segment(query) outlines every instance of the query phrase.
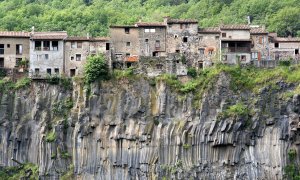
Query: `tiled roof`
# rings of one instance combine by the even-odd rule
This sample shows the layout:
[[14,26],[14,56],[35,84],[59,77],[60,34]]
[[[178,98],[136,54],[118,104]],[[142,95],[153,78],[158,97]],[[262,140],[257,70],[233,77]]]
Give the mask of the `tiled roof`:
[[268,34],[268,32],[263,28],[258,28],[260,27],[256,28],[257,27],[253,28],[251,26],[250,33],[253,34]]
[[274,40],[278,42],[300,42],[300,38],[292,37],[275,37]]
[[196,23],[197,25],[198,21],[194,19],[168,19],[167,23],[170,24],[195,24]]
[[82,37],[69,37],[65,40],[70,41],[108,41],[109,39],[109,37],[89,37],[86,36]]
[[140,22],[136,23],[136,26],[139,27],[163,27],[167,26],[163,23],[159,22]]
[[7,31],[0,31],[0,37],[28,37],[28,38],[30,37],[30,33],[28,32],[21,32]]
[[59,31],[55,32],[35,32],[32,34],[31,35],[31,39],[35,39],[48,40],[46,39],[53,40],[62,40],[66,38],[67,38],[67,32],[63,31]]
[[199,28],[198,32],[201,33],[220,33],[220,28],[218,27],[210,27],[208,28]]
[[222,30],[250,30],[250,26],[248,25],[221,25],[220,28]]
[[110,28],[136,28],[136,26],[132,25],[111,25]]

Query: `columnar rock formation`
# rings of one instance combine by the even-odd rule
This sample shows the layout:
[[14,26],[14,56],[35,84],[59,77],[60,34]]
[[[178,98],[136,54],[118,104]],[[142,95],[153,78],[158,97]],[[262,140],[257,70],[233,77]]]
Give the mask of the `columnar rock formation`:
[[[212,89],[205,93],[199,102],[195,102],[196,97],[193,93],[185,95],[178,94],[162,81],[157,81],[155,85],[144,78],[114,80],[93,85],[90,91],[85,89],[78,83],[74,83],[74,90],[65,90],[61,87],[39,82],[33,82],[30,88],[21,90],[11,94],[0,92],[0,164],[6,166],[18,165],[11,161],[12,157],[21,162],[31,162],[38,165],[41,179],[58,179],[65,171],[73,171],[76,179],[188,179],[254,179],[282,179],[285,167],[288,161],[287,154],[290,148],[298,149],[297,145],[299,141],[298,129],[300,106],[300,97],[296,95],[288,100],[281,98],[280,94],[294,87],[283,82],[278,82],[279,89],[264,88],[257,94],[246,92],[242,94],[235,94],[229,87],[229,79],[225,74],[221,74]],[[230,106],[242,101],[252,112],[250,118],[238,117],[223,117],[219,115]],[[66,103],[73,102],[73,107],[68,109]]]

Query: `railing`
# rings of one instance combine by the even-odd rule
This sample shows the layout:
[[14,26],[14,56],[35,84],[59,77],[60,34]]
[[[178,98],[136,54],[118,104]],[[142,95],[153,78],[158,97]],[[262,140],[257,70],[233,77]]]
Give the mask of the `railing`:
[[249,53],[251,51],[250,47],[235,47],[237,48],[233,47],[228,47],[228,52],[233,52],[231,53],[240,52],[244,52]]

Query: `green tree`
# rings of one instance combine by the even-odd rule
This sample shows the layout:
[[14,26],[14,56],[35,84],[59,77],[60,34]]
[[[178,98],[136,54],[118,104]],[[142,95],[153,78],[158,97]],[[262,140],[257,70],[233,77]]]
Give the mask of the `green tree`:
[[105,58],[104,55],[101,54],[97,56],[92,56],[88,57],[87,62],[85,65],[84,70],[85,74],[84,75],[85,81],[88,85],[89,84],[97,80],[107,80],[109,77],[109,69]]

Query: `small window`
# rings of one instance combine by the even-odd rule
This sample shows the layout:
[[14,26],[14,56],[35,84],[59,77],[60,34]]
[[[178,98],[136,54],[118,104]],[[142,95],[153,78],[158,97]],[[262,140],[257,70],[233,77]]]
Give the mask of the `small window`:
[[149,39],[145,39],[145,42],[148,43],[149,41]]
[[7,44],[7,48],[10,48],[10,44]]
[[158,48],[156,49],[160,48],[160,40],[156,40],[155,44],[155,48]]
[[275,48],[279,48],[279,43],[275,43]]
[[180,53],[180,50],[177,50],[174,52],[179,53]]
[[74,77],[76,73],[76,69],[70,69],[70,76],[73,77]]
[[130,57],[130,53],[126,53],[126,57]]
[[155,33],[157,31],[154,29],[150,29],[151,34],[152,33]]
[[39,68],[35,68],[35,73],[38,74],[39,74]]
[[54,51],[58,51],[58,41],[52,41],[52,50]]
[[174,38],[177,39],[178,37],[177,33],[176,35],[175,33]]
[[251,54],[252,58],[252,59],[257,60],[258,58],[258,53],[256,52],[252,52],[252,56]]
[[47,74],[51,75],[51,69],[49,67],[47,70]]
[[203,36],[199,36],[199,41],[202,41],[203,40]]
[[71,48],[74,48],[72,49],[76,48],[76,42],[71,42]]
[[212,49],[211,51],[210,49],[208,52],[208,55],[212,55],[213,53]]
[[180,29],[183,29],[183,24],[180,24]]
[[71,56],[71,60],[74,60],[74,56]]
[[295,54],[298,55],[299,55],[299,49],[295,49]]
[[154,52],[152,53],[153,57],[158,57],[158,52]]
[[110,50],[110,43],[106,43],[106,50]]
[[43,50],[45,51],[49,51],[50,49],[50,41],[43,41]]
[[130,42],[126,42],[126,46],[130,46],[132,44]]
[[76,54],[76,61],[81,61],[81,54]]
[[45,59],[48,60],[49,58],[49,54],[45,54]]
[[222,38],[226,38],[226,33],[222,33]]
[[59,68],[55,68],[54,70],[56,74],[59,74]]
[[41,41],[35,41],[35,50],[40,51],[41,49]]
[[199,51],[200,55],[204,55],[204,50],[205,52],[204,48],[200,48]]
[[23,51],[23,46],[21,44],[17,44],[16,47],[16,54],[18,55],[22,55]]
[[0,54],[4,54],[4,44],[0,44]]
[[246,56],[244,55],[241,56],[241,61],[246,61]]
[[188,42],[188,38],[187,37],[183,37],[183,42]]
[[219,40],[219,36],[215,36],[215,39],[218,40]]
[[77,42],[77,48],[82,48],[82,42]]
[[263,37],[259,37],[259,44],[263,44]]
[[125,33],[128,34],[130,33],[130,28],[125,28]]

